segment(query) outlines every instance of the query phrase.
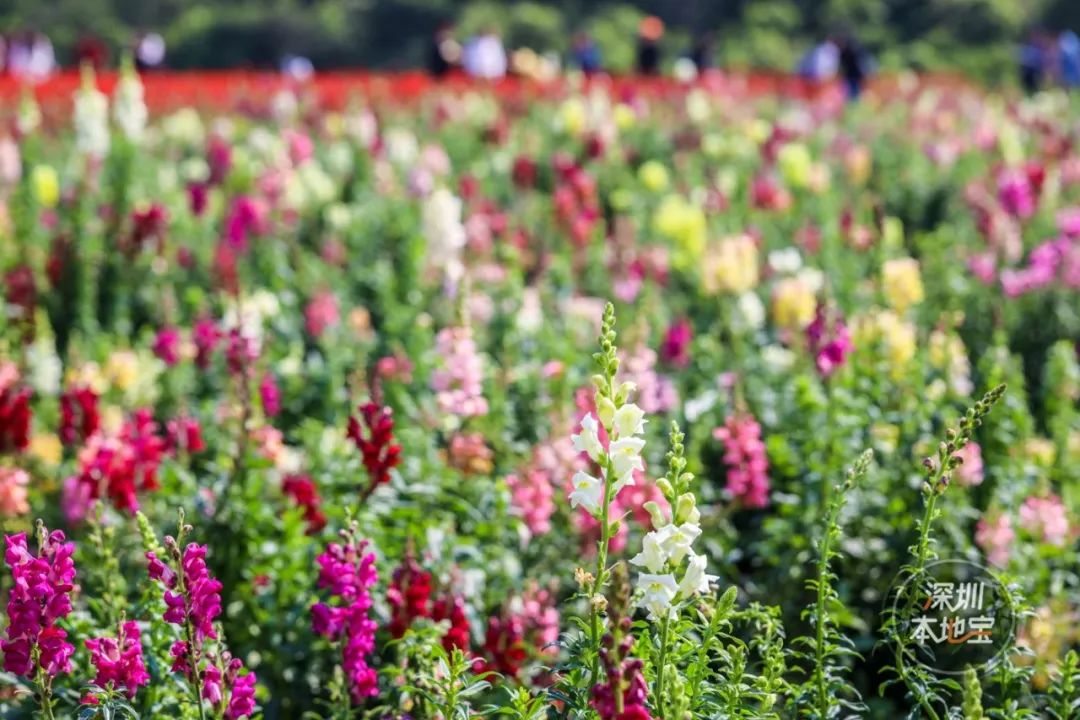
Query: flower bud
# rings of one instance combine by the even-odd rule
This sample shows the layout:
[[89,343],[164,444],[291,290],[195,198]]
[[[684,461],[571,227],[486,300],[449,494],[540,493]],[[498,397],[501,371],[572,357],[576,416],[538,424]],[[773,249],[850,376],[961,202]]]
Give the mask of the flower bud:
[[653,528],[660,528],[666,525],[667,522],[661,509],[657,503],[653,501],[648,501],[643,506],[644,508],[649,514]]
[[610,429],[612,425],[616,408],[613,402],[608,397],[597,397],[597,414],[601,423],[606,429]]

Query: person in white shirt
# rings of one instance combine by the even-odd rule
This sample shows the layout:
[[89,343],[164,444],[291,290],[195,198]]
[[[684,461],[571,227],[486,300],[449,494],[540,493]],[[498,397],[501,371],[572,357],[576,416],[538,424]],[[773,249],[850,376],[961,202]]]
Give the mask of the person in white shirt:
[[490,80],[502,78],[506,75],[508,62],[505,50],[498,33],[492,28],[487,28],[469,40],[464,48],[462,56],[462,67],[470,77]]

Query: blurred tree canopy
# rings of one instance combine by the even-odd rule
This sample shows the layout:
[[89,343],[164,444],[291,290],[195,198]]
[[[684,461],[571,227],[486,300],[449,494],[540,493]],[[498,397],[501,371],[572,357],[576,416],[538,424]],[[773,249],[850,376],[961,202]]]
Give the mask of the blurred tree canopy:
[[274,67],[286,53],[307,56],[319,69],[349,66],[395,69],[422,66],[430,36],[441,21],[454,20],[462,37],[487,24],[500,28],[508,46],[566,53],[576,30],[588,30],[599,44],[606,68],[619,72],[632,68],[637,21],[646,14],[658,14],[669,27],[663,45],[668,61],[686,52],[695,35],[710,30],[716,38],[716,60],[720,65],[790,70],[804,51],[827,34],[841,29],[853,31],[886,69],[958,70],[989,81],[1012,80],[1016,43],[1032,26],[1080,28],[1080,0],[618,0],[309,0],[0,0],[0,32],[37,28],[51,36],[62,62],[69,62],[81,33],[94,33],[117,50],[129,47],[137,31],[153,29],[164,34],[168,47],[167,65],[175,68]]

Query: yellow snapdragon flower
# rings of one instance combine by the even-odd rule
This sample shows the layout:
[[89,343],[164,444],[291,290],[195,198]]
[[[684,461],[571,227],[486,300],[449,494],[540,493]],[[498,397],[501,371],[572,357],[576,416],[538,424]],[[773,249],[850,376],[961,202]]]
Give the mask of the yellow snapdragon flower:
[[705,249],[707,228],[705,214],[701,207],[676,194],[670,194],[665,197],[655,211],[652,220],[653,228],[657,233],[666,237],[674,242],[673,264],[677,267],[684,268],[691,266],[698,261]]
[[667,169],[661,162],[654,160],[649,160],[642,164],[638,169],[638,177],[643,186],[652,192],[659,192],[666,189],[669,184],[669,174]]
[[722,293],[740,294],[752,289],[759,283],[759,254],[757,246],[751,237],[745,234],[722,239],[704,259],[703,282],[705,291],[710,294]]
[[59,178],[55,169],[48,165],[38,165],[33,168],[30,177],[31,186],[35,200],[42,206],[46,208],[53,208],[59,203],[60,191]]
[[789,276],[781,279],[774,287],[772,295],[772,312],[773,322],[779,327],[789,329],[800,330],[804,328],[813,320],[817,305],[815,293],[801,278]]
[[882,268],[882,290],[889,305],[899,313],[903,313],[912,306],[921,303],[924,298],[924,289],[921,277],[918,261],[912,258],[899,258],[886,261]]

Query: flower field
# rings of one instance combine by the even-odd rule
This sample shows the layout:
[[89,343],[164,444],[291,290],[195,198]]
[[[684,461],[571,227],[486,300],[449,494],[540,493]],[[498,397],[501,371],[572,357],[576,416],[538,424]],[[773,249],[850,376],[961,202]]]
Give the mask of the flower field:
[[[1022,101],[956,84],[896,79],[847,108],[837,90],[735,82],[440,86],[346,94],[344,79],[306,87],[179,84],[125,72],[101,86],[92,75],[10,103],[10,132],[0,136],[0,261],[6,310],[0,321],[0,523],[3,533],[0,712],[4,718],[494,718],[624,720],[707,718],[1080,718],[1078,518],[1080,498],[1080,122],[1075,98],[1051,93]],[[980,573],[977,615],[955,614],[973,596],[945,594],[942,566]]]

